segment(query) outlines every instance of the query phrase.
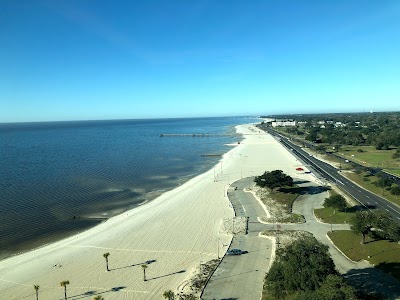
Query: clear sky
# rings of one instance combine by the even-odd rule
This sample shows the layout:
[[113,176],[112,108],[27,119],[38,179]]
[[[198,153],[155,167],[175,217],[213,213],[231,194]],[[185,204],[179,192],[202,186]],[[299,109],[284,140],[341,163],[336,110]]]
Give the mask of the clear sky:
[[400,111],[400,1],[370,0],[283,1],[267,0],[147,0],[111,1],[89,0],[0,0],[0,122],[66,120],[253,115],[288,113],[341,112],[364,111]]

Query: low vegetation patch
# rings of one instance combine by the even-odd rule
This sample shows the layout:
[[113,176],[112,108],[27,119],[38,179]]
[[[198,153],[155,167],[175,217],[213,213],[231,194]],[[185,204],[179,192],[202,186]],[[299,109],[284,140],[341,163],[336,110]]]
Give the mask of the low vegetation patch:
[[271,216],[267,217],[265,216],[261,218],[263,221],[267,222],[294,223],[301,223],[305,222],[305,218],[301,215],[291,213],[293,203],[295,199],[300,195],[294,194],[278,192],[271,194],[267,189],[263,188],[256,187],[255,192],[256,196],[264,203]]
[[193,276],[181,284],[178,288],[177,294],[170,290],[164,292],[162,296],[166,299],[172,299],[187,300],[200,299],[200,295],[206,284],[209,278],[212,274],[220,262],[220,259],[214,259],[200,264],[198,269],[194,272]]
[[266,222],[297,223],[304,223],[304,218],[302,215],[292,214],[292,209],[293,203],[299,195],[307,189],[300,187],[294,185],[291,177],[285,174],[280,170],[274,170],[276,171],[266,172],[259,176],[255,176],[256,188],[256,195],[265,205],[271,216],[261,218]]
[[276,238],[277,247],[281,248],[285,248],[292,244],[292,243],[300,238],[310,237],[310,238],[314,236],[309,232],[296,230],[279,230],[275,229],[273,230],[267,230],[261,233],[261,235],[269,237],[273,237]]
[[283,205],[288,213],[291,213],[293,204],[294,202],[300,194],[299,193],[299,188],[295,187],[291,188],[280,189],[274,193],[273,194],[269,193],[269,197],[273,200],[278,202]]
[[355,261],[366,260],[373,264],[380,269],[385,272],[400,280],[400,244],[396,242],[392,242],[387,240],[375,240],[368,236],[366,237],[365,244],[360,244],[360,237],[351,231],[336,231],[328,233],[328,235],[334,243],[346,256]]

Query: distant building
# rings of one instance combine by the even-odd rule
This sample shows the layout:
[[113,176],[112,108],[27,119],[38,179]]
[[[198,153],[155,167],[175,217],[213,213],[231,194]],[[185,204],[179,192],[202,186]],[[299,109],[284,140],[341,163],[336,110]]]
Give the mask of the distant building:
[[333,125],[336,127],[344,127],[347,125],[342,123],[343,122],[337,122]]
[[281,127],[296,126],[296,121],[292,120],[276,120],[271,123],[272,125],[272,127],[283,126]]

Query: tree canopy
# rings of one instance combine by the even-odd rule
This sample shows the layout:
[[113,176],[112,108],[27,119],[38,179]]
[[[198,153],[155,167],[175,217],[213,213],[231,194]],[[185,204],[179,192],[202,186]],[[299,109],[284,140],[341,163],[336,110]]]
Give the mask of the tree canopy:
[[[297,122],[297,126],[284,128],[284,131],[312,142],[317,142],[334,146],[337,145],[351,145],[355,146],[362,145],[371,145],[380,150],[388,150],[393,146],[400,147],[400,112],[381,112],[379,113],[326,114],[292,115],[282,115],[268,116],[269,118],[284,119],[291,119]],[[268,127],[268,123],[258,125],[262,129]],[[400,157],[400,154],[394,156],[394,159]]]
[[272,191],[274,188],[286,186],[293,186],[293,178],[288,175],[287,175],[281,170],[273,170],[275,171],[267,172],[267,171],[263,174],[259,176],[256,176],[254,180],[258,186],[263,187],[268,187]]
[[313,291],[319,288],[329,274],[336,274],[334,263],[328,253],[328,246],[322,244],[312,237],[306,237],[296,241],[285,249],[277,252],[277,257],[267,275],[265,284],[269,294],[275,299],[281,299],[290,294],[297,291]]
[[376,238],[383,239],[387,239],[395,241],[400,241],[400,228],[398,224],[392,220],[391,216],[386,212],[379,210],[371,211],[360,211],[356,213],[352,220],[351,229],[357,234],[362,234],[362,242],[364,245],[366,236],[373,233]]
[[346,201],[344,197],[340,195],[336,194],[338,195],[333,195],[327,198],[325,198],[324,205],[324,207],[331,207],[340,211],[343,211],[346,207]]
[[351,286],[347,284],[343,278],[337,275],[331,274],[326,277],[326,278],[320,288],[315,291],[311,291],[303,292],[299,293],[293,300],[354,300],[358,299],[355,290]]

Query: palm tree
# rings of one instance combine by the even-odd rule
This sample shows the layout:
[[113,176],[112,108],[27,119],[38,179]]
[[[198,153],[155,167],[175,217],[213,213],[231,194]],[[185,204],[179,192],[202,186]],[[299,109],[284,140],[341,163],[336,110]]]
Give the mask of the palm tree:
[[104,253],[103,256],[105,258],[106,262],[106,267],[107,271],[111,271],[109,270],[108,261],[108,255],[109,257],[110,253]]
[[164,298],[168,300],[174,300],[175,296],[174,292],[173,292],[170,290],[166,291],[163,294]]
[[94,297],[94,300],[104,300],[104,299],[101,295],[97,295],[99,296]]
[[65,288],[64,289],[65,300],[67,300],[66,287],[69,283],[70,284],[71,283],[67,280],[65,281],[60,282],[60,285]]
[[38,291],[40,286],[38,285],[34,285],[34,287],[36,294],[36,300],[38,300]]
[[146,268],[148,267],[147,264],[143,264],[141,265],[143,269],[143,274],[144,272],[143,277],[144,275],[143,280],[146,281],[147,281],[146,276]]

